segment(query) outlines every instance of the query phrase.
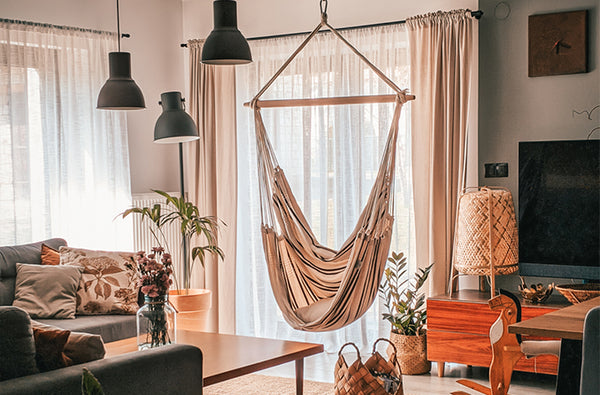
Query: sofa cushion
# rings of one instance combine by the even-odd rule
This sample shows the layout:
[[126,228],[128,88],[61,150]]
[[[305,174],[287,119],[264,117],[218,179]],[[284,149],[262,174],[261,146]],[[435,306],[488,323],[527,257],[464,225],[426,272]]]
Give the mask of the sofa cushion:
[[32,374],[39,372],[36,366],[35,354],[36,355],[34,340],[29,316],[26,312],[19,308],[8,306],[1,306],[0,312],[0,381]]
[[[105,353],[105,348],[101,335],[72,331],[71,332],[64,347],[64,354],[75,364],[84,363],[104,358]],[[31,323],[33,329],[56,330],[60,328],[32,320]]]
[[33,264],[41,262],[41,245],[43,243],[53,248],[57,249],[61,246],[66,245],[66,241],[63,239],[56,238],[34,243],[21,245],[0,247],[0,305],[11,305],[14,298],[15,290],[16,263],[28,263]]
[[45,244],[42,244],[41,249],[41,265],[59,265],[60,261],[60,254],[58,250],[51,247]]
[[81,332],[100,335],[105,343],[136,336],[136,319],[135,315],[99,315],[97,316],[78,316],[73,320],[47,319],[39,319],[38,322],[74,332]]
[[25,264],[17,263],[17,274],[16,278],[14,306],[21,308],[34,318],[55,318],[70,319],[75,318],[76,300],[76,295],[82,274],[83,268],[76,266],[51,266],[32,264]]
[[135,314],[138,309],[138,273],[134,266],[130,264],[134,253],[97,251],[62,246],[60,250],[60,265],[81,265],[84,269],[77,295],[77,314],[86,315],[109,314]]

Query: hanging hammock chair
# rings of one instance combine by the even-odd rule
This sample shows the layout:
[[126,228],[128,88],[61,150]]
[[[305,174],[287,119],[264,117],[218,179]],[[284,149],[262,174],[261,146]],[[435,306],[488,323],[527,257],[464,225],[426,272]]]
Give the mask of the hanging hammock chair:
[[[339,34],[327,21],[326,11],[322,10],[321,22],[251,101],[245,104],[254,110],[261,208],[263,245],[271,284],[276,301],[285,319],[294,329],[317,332],[339,329],[355,321],[367,311],[375,299],[385,266],[390,246],[393,220],[393,184],[398,123],[403,103],[414,98],[399,88]],[[279,165],[265,129],[260,109],[267,107],[279,107],[371,103],[395,102],[395,107],[387,141],[376,180],[354,230],[338,251],[319,244],[297,202],[284,173]],[[326,27],[343,42],[396,92],[391,95],[360,96],[306,99],[262,100],[258,99],[322,27]]]

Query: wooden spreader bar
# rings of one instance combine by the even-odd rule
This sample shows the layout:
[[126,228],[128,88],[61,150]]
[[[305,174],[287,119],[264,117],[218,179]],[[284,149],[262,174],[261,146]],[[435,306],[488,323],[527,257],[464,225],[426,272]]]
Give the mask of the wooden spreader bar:
[[[396,101],[397,95],[395,94],[389,94],[387,95],[376,95],[354,96],[349,96],[322,98],[290,99],[264,100],[258,100],[256,104],[260,108],[271,108],[292,107],[315,106],[340,105],[374,103],[388,103]],[[406,95],[406,100],[414,100],[416,96],[412,95]],[[246,108],[251,106],[251,102],[247,102],[243,104]]]

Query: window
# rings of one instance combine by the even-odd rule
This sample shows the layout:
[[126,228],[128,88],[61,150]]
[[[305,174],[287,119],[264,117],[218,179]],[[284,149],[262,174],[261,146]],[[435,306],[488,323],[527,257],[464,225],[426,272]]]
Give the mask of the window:
[[122,113],[98,111],[95,107],[97,94],[108,74],[107,54],[116,44],[114,35],[28,23],[2,20],[0,24],[0,201],[0,245],[20,244],[52,237],[63,237],[72,245],[94,248],[130,248],[130,232],[125,221],[113,221],[115,215],[130,205],[129,163],[125,117]]
[[[373,184],[391,123],[394,104],[369,104],[365,105],[272,109],[262,109],[264,122],[280,164],[284,170],[296,197],[319,240],[332,248],[338,248],[352,231]],[[390,328],[381,318],[380,303],[376,302],[369,312],[354,324],[334,332],[310,333],[295,331],[284,321],[273,298],[262,250],[256,152],[252,111],[238,105],[251,99],[302,41],[302,36],[251,41],[254,63],[236,70],[238,110],[238,226],[236,303],[237,333],[243,335],[321,342],[329,353],[336,353],[343,342],[352,341],[365,349],[378,337],[388,335]],[[330,34],[319,34],[298,56],[262,97],[266,99],[298,98],[391,93],[391,89],[346,47]],[[402,24],[384,27],[345,31],[344,36],[399,86],[408,86],[409,71],[406,34]],[[412,258],[413,239],[410,140],[410,106],[404,106],[400,123],[401,129],[398,143],[395,188],[395,219],[392,249],[406,252]]]

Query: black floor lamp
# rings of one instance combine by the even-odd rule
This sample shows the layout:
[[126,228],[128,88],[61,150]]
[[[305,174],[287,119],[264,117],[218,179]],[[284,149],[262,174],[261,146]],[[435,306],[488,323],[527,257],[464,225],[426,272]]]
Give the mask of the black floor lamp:
[[[179,159],[181,196],[185,199],[183,160],[183,143],[199,139],[198,131],[192,118],[185,112],[183,99],[180,92],[166,92],[161,94],[161,100],[158,104],[162,105],[163,111],[156,123],[154,133],[154,142],[167,144],[172,143],[179,143]],[[182,241],[183,257],[187,260],[188,246],[185,236]],[[184,273],[185,279],[188,273]],[[184,271],[186,266],[184,264]]]

